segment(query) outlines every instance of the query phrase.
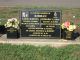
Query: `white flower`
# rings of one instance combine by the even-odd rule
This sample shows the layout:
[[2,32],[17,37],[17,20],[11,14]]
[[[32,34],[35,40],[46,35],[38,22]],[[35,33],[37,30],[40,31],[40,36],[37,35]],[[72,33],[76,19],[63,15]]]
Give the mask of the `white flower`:
[[73,16],[74,19],[76,16]]
[[75,25],[70,25],[68,29],[67,27],[67,30],[72,31],[77,28],[76,27]]
[[15,24],[15,28],[18,28],[17,24],[16,26]]
[[14,20],[15,22],[19,21],[15,18],[12,18],[12,20]]
[[15,25],[12,26],[15,27]]
[[19,21],[15,18],[10,18],[12,19],[8,19],[7,24],[6,22],[5,27],[11,27],[18,28],[19,26]]
[[73,25],[73,28],[76,29],[78,27],[75,25]]
[[12,20],[13,19],[8,19],[8,22],[11,22]]
[[62,30],[63,29],[65,28],[64,23],[61,25]]
[[10,23],[6,25],[8,26],[6,27],[11,27],[13,25]]

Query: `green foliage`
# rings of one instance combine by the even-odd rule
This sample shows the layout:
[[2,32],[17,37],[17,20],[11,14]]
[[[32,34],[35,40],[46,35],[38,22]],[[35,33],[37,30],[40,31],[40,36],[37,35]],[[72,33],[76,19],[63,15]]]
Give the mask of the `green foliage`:
[[79,26],[77,27],[80,27],[80,23],[76,24]]
[[4,44],[0,44],[0,60],[80,60],[80,45],[70,45],[65,47],[59,48],[55,48],[47,46],[41,47],[37,47],[29,45],[16,45]]

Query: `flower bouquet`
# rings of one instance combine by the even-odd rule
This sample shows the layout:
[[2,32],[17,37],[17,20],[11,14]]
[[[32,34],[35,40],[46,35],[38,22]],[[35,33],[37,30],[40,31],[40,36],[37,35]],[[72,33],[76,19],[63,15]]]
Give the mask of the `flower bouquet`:
[[19,36],[19,21],[15,18],[10,18],[12,19],[8,19],[7,24],[6,22],[5,26],[7,29],[7,38],[18,38]]
[[67,39],[71,39],[72,38],[72,34],[76,28],[76,24],[75,26],[72,22],[67,21],[65,22],[61,25],[62,30],[66,33],[62,35],[65,36],[63,35],[67,35],[64,37]]
[[13,19],[8,19],[7,23],[5,25],[6,28],[12,27],[18,29],[19,27],[19,21],[15,18],[11,18]]

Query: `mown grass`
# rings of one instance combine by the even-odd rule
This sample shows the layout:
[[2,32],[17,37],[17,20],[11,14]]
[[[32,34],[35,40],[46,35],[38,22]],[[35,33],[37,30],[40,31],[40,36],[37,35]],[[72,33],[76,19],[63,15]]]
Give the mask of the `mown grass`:
[[29,45],[16,45],[4,44],[0,44],[0,60],[80,60],[80,45],[71,45],[64,47],[59,48],[55,48],[47,46],[41,47],[37,47]]

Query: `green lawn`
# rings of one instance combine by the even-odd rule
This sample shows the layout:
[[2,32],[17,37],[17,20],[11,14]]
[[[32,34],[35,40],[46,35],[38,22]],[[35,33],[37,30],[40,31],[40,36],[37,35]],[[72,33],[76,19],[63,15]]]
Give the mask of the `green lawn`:
[[80,60],[80,45],[70,45],[65,47],[59,48],[55,48],[47,46],[41,47],[37,47],[29,45],[16,45],[4,44],[0,44],[0,60]]

